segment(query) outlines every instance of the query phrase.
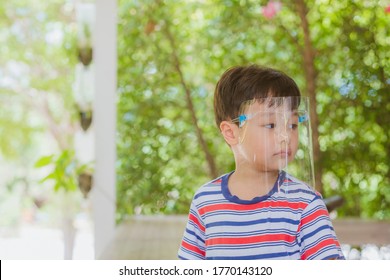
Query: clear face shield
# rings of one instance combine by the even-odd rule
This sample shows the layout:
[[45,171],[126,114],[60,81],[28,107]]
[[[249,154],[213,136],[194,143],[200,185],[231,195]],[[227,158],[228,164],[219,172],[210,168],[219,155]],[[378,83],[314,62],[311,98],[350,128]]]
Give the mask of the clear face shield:
[[312,141],[309,114],[309,101],[307,97],[270,97],[250,100],[243,103],[240,108],[239,117],[232,121],[238,123],[239,129],[239,143],[237,147],[239,157],[236,168],[252,174],[258,174],[264,184],[273,185],[278,184],[278,192],[282,184],[287,185],[289,181],[288,176],[292,176],[297,179],[313,187],[315,186],[313,165],[312,148]]

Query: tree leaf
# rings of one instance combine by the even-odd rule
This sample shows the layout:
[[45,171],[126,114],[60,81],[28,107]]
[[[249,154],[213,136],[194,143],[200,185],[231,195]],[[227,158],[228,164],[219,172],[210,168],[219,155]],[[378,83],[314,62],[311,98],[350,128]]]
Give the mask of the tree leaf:
[[37,168],[45,166],[52,164],[53,164],[54,155],[48,155],[50,156],[45,156],[40,158],[35,162],[34,167],[38,167]]

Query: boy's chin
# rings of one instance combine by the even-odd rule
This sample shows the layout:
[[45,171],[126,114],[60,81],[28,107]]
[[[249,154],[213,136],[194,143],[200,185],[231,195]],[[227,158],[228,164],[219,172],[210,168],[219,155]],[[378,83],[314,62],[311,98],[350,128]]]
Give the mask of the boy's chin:
[[274,165],[271,165],[264,168],[262,168],[263,172],[276,173],[278,173],[283,170],[287,167],[287,164],[285,163],[280,163],[280,162]]
[[272,164],[262,163],[256,163],[245,161],[240,163],[239,167],[244,170],[247,169],[255,171],[259,173],[278,173],[286,168],[289,162],[290,162],[288,159],[287,163],[285,159],[280,159],[278,160],[272,160]]
[[256,169],[258,173],[269,173],[269,175],[273,175],[277,174],[284,169],[284,167],[280,167],[280,168],[277,166],[270,166],[266,167],[262,167],[256,168]]

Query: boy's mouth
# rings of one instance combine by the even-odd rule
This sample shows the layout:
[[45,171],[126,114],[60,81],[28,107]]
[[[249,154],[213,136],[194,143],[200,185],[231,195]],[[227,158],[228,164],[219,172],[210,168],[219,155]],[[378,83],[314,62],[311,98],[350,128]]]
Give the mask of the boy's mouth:
[[291,150],[282,150],[284,151],[280,151],[274,154],[274,156],[283,157],[290,156],[291,154]]

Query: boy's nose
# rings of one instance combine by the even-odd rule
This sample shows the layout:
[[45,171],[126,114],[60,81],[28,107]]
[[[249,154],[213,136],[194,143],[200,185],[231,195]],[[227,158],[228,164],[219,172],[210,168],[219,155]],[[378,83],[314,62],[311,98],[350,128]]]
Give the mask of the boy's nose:
[[287,124],[279,124],[277,127],[276,131],[275,129],[276,138],[279,142],[283,142],[289,143],[291,136],[291,129],[289,129]]
[[283,143],[288,144],[290,143],[290,139],[289,135],[282,133],[284,134],[280,133],[282,134],[277,135],[277,141],[278,143],[282,143],[285,142]]

